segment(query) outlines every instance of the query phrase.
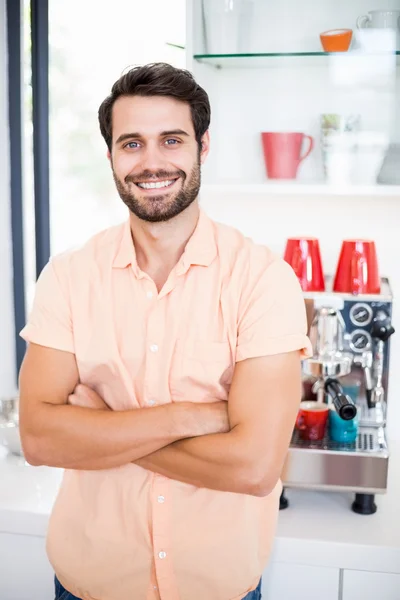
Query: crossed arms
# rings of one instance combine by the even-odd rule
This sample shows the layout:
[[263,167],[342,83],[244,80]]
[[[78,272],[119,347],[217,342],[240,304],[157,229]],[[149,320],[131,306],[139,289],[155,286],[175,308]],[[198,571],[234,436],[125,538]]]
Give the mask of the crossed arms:
[[296,351],[244,360],[236,364],[228,402],[197,403],[189,402],[175,402],[155,407],[121,411],[111,411],[97,393],[79,383],[79,375],[74,354],[30,343],[20,371],[20,431],[25,457],[31,464],[83,470],[108,469],[132,462],[146,469],[198,487],[262,496],[270,494],[281,474],[301,396],[300,352]]

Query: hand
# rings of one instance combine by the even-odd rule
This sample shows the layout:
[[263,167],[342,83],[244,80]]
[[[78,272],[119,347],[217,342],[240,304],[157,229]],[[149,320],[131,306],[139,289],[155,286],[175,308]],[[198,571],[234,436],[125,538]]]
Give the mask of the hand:
[[226,433],[230,431],[230,427],[228,409],[228,402],[224,401],[217,401],[217,402],[197,404],[195,405],[200,412],[200,419],[199,423],[200,427],[200,431],[199,435],[219,433]]
[[83,384],[78,384],[71,395],[68,396],[68,404],[76,406],[101,410],[111,410],[108,406],[100,396],[91,388]]
[[[171,404],[171,406],[183,408],[185,406],[186,413],[189,418],[191,423],[190,429],[194,431],[192,435],[204,435],[218,433],[226,433],[230,431],[230,427],[228,413],[228,403],[225,401],[219,401],[208,403],[195,403],[187,402],[176,404]],[[91,388],[83,384],[78,384],[73,392],[68,398],[68,404],[78,406],[100,410],[111,410],[101,397]]]

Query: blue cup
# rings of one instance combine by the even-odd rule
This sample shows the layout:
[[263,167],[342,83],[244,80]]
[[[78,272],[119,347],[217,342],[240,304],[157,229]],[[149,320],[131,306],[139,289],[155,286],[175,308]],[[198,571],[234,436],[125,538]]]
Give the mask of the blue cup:
[[348,395],[352,399],[354,403],[357,403],[359,395],[360,389],[360,383],[356,381],[352,383],[341,383],[343,391],[344,394]]
[[358,419],[357,414],[354,419],[346,421],[341,418],[333,407],[329,412],[329,424],[328,426],[330,439],[335,442],[342,443],[353,443],[357,439],[358,431]]

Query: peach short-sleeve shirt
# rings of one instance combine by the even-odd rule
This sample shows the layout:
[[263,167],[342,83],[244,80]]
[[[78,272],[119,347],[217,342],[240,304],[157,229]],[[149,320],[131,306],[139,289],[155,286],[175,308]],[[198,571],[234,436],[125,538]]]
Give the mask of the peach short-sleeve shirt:
[[[234,229],[214,222],[201,211],[197,227],[160,293],[151,278],[138,267],[128,221],[93,236],[84,246],[51,258],[38,279],[34,304],[27,324],[20,334],[26,341],[75,353],[81,382],[95,389],[113,410],[127,410],[180,401],[205,402],[217,399],[227,401],[235,363],[248,358],[297,350],[308,352],[305,308],[300,286],[290,266],[265,247],[254,243]],[[90,600],[240,600],[256,586],[268,559],[276,525],[281,483],[265,498],[194,487],[145,470],[132,463],[119,468],[93,471],[66,470],[50,520],[47,541],[47,554],[61,583],[77,597]]]

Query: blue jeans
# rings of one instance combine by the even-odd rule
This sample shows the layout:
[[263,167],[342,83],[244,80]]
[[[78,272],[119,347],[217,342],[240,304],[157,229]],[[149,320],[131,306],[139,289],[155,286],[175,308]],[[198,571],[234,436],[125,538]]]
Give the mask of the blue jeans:
[[[64,588],[55,576],[55,600],[80,600],[75,596],[73,595]],[[261,579],[260,582],[256,589],[248,594],[243,600],[262,600],[261,591]]]
[[261,589],[261,579],[256,589],[249,593],[243,600],[262,600]]
[[80,600],[75,596],[64,588],[57,578],[56,576],[55,579],[55,600]]

